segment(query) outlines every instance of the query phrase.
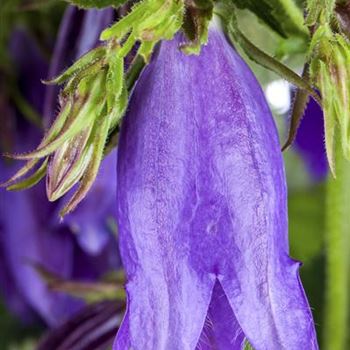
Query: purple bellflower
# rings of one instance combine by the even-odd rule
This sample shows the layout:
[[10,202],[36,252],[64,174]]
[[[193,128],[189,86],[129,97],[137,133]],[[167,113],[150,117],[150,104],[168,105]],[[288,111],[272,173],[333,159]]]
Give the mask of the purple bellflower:
[[328,173],[328,165],[324,140],[324,121],[322,109],[320,107],[313,99],[310,99],[306,109],[295,139],[296,150],[301,154],[310,173],[316,181],[324,180]]
[[272,117],[257,81],[243,60],[228,44],[223,34],[215,28],[210,28],[208,45],[203,48],[199,56],[186,56],[178,49],[182,38],[162,43],[149,66],[143,72],[132,95],[130,106],[122,127],[118,153],[117,191],[120,250],[128,281],[126,287],[128,299],[127,311],[114,345],[114,350],[137,349],[175,350],[206,349],[242,349],[246,338],[256,350],[311,350],[318,349],[312,315],[298,275],[299,264],[288,256],[287,210],[285,174],[276,130]]

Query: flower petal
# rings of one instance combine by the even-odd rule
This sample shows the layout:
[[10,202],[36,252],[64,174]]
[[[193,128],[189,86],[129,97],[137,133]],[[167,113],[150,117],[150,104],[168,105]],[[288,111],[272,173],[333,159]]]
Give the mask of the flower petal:
[[234,314],[220,283],[217,281],[214,287],[212,297],[204,327],[202,332],[201,337],[196,349],[201,350],[222,349],[241,350],[243,345],[245,336]]
[[286,191],[285,175],[275,126],[261,89],[252,73],[236,52],[229,47],[223,34],[211,28],[209,43],[197,57],[183,55],[178,49],[181,38],[162,44],[156,57],[143,73],[134,91],[129,110],[123,125],[118,153],[117,190],[121,253],[128,280],[128,309],[121,335],[116,338],[115,349],[123,349],[122,340],[127,338],[128,347],[152,349],[195,349],[204,325],[214,284],[219,280],[242,330],[255,349],[317,349],[317,344],[311,313],[297,275],[297,267],[288,258]]

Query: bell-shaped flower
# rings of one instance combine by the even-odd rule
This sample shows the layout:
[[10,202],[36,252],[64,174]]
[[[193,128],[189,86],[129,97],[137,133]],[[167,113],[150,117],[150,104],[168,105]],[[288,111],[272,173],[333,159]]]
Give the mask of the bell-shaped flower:
[[211,28],[208,45],[203,48],[199,56],[186,56],[179,49],[182,37],[162,44],[136,85],[122,129],[118,150],[117,193],[120,248],[128,282],[126,286],[128,298],[127,311],[114,345],[114,350],[137,349],[242,349],[246,338],[256,350],[318,349],[312,315],[298,273],[299,263],[289,258],[285,174],[275,125],[260,87],[251,71],[217,28]]

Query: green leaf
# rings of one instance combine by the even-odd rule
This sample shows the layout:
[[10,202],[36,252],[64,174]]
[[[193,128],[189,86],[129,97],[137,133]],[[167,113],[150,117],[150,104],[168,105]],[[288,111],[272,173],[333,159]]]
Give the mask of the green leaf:
[[274,72],[294,85],[310,94],[319,105],[321,105],[320,99],[317,93],[313,89],[309,82],[298,75],[296,73],[280,62],[267,54],[261,50],[252,43],[248,39],[239,29],[237,23],[236,17],[233,9],[231,9],[231,16],[230,20],[226,23],[229,37],[233,42],[237,41],[249,58],[258,64]]
[[99,8],[99,9],[111,6],[116,7],[118,7],[122,5],[128,1],[126,0],[64,0],[72,4],[85,9],[94,8]]
[[303,23],[304,22],[302,10],[297,6],[293,0],[228,0],[241,9],[247,9],[251,11],[266,24],[277,33],[284,38],[291,36],[298,36],[307,37],[307,30]]

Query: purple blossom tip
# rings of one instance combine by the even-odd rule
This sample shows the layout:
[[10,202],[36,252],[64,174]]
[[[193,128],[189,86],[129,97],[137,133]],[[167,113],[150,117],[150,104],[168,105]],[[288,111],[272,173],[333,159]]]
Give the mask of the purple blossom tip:
[[295,145],[297,150],[301,155],[304,160],[309,171],[315,180],[323,180],[327,177],[328,171],[328,165],[324,140],[324,119],[321,107],[312,99],[310,99],[301,122],[295,141]]

